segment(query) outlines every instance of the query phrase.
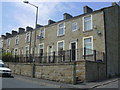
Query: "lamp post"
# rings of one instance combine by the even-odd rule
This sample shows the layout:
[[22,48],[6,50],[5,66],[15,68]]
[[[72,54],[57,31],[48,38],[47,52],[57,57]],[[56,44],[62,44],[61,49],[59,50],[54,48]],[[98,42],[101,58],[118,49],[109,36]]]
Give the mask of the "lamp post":
[[[33,58],[32,71],[32,77],[35,77],[35,63],[34,65],[35,57],[35,53],[36,41],[36,30],[35,30],[34,35],[34,40],[33,53]],[[29,3],[29,1],[23,1],[24,3],[34,6],[36,9],[36,15],[35,28],[36,29],[37,28],[37,24],[38,14],[38,6],[37,6],[33,4]]]

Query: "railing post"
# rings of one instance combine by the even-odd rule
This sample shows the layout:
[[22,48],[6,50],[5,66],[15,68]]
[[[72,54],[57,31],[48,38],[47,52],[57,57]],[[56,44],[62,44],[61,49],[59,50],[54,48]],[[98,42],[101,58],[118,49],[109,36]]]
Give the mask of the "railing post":
[[106,62],[105,57],[105,53],[103,51],[102,53],[102,58],[103,62],[107,63]]
[[84,60],[86,60],[86,47],[84,47]]
[[55,61],[55,52],[53,52],[53,64]]
[[15,56],[15,64],[16,62],[16,54]]
[[94,50],[94,59],[96,62],[96,50]]
[[71,49],[70,50],[70,63],[72,60]]

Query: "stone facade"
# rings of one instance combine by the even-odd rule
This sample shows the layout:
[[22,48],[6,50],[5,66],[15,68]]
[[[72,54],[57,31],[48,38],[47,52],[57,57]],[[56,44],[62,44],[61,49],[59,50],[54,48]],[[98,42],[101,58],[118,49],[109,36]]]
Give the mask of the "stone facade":
[[[36,34],[37,33],[36,37],[36,41],[35,54],[40,54],[40,46],[42,43],[43,47],[43,52],[45,53],[49,53],[49,47],[52,47],[51,52],[56,51],[58,51],[58,42],[59,42],[63,41],[64,43],[63,50],[70,50],[71,48],[72,42],[75,42],[76,46],[75,45],[75,49],[79,49],[84,48],[84,39],[90,37],[92,38],[92,50],[96,50],[100,52],[104,52],[105,58],[104,58],[106,66],[107,67],[103,66],[105,70],[104,70],[107,75],[110,76],[114,76],[119,74],[118,70],[119,54],[118,56],[119,43],[120,39],[118,38],[119,36],[118,29],[119,31],[119,17],[118,17],[120,13],[119,6],[115,4],[112,5],[114,6],[112,6],[95,11],[92,11],[89,7],[89,10],[84,10],[86,11],[90,11],[87,13],[85,13],[81,15],[73,17],[72,16],[68,14],[63,14],[66,15],[68,15],[69,18],[68,19],[65,15],[64,20],[59,21],[50,23],[51,21],[50,22],[49,20],[49,25],[41,26],[41,27],[31,31],[27,31],[21,34],[17,33],[16,35],[9,35],[9,37],[7,33],[5,40],[4,38],[4,50],[12,52],[14,54],[15,54],[15,50],[17,47],[17,54],[26,54],[25,48],[28,47],[28,54],[33,54],[34,37],[35,30],[36,30]],[[85,73],[84,67],[91,67],[86,63],[82,65],[84,66],[80,68],[79,67],[81,66],[77,65],[76,64],[77,71],[76,69],[76,73],[79,77],[77,78],[80,80],[87,78],[91,80],[94,77],[90,77],[86,75],[86,77],[85,78],[86,71]],[[91,26],[91,30],[85,31],[84,30],[84,18],[88,16],[91,16],[91,22],[92,22]],[[63,24],[64,26],[64,34],[60,36],[58,36],[58,28],[60,24]],[[77,23],[77,30],[73,31],[71,29],[73,23]],[[30,40],[29,42],[25,42],[27,33],[30,33]],[[16,45],[15,43],[15,39],[18,34],[19,40],[19,44]],[[41,71],[44,67],[44,69],[54,68],[51,66],[41,66]],[[39,39],[37,39],[40,35],[40,31],[41,33],[43,29],[44,30],[43,37],[39,37]],[[94,64],[90,62],[87,62],[92,65],[93,64],[97,69],[98,65],[96,64]],[[82,60],[79,56],[78,58],[77,56],[76,61],[82,61]],[[47,79],[47,75],[48,73],[44,71],[43,73],[46,75],[44,78]],[[8,46],[8,39],[10,39],[11,40],[9,48]],[[75,53],[78,55],[76,56],[83,55],[83,52],[79,53]],[[38,69],[39,65],[35,67],[37,68],[37,72],[36,73],[40,74]],[[69,67],[65,67],[69,69],[74,67],[71,66]],[[86,69],[88,71],[87,73],[90,73],[89,69]],[[51,74],[51,70],[49,70],[49,74]],[[92,69],[96,72],[98,70],[94,70],[93,68],[90,69]],[[57,68],[59,67],[55,66],[53,66]],[[37,76],[35,77],[39,77],[41,76]],[[87,7],[84,8],[87,9]],[[81,75],[82,73],[83,75],[83,76]],[[96,75],[98,74],[93,74]]]

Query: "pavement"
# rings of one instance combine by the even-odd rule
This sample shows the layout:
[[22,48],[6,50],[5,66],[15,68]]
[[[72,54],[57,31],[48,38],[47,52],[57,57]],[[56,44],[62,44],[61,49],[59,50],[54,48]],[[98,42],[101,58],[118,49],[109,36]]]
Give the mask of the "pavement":
[[34,83],[40,83],[38,84],[43,85],[55,88],[95,88],[105,85],[115,82],[118,82],[119,80],[119,78],[115,78],[109,79],[102,81],[96,82],[92,82],[80,83],[75,85],[71,84],[67,84],[59,82],[54,81],[46,80],[35,78],[28,77],[19,75],[14,75],[14,78],[19,79],[24,81],[24,80],[28,81],[32,81]]

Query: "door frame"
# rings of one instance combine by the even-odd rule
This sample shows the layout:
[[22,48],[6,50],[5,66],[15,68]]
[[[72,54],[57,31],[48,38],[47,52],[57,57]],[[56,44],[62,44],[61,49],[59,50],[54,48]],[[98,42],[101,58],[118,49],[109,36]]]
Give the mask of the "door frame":
[[47,62],[49,62],[49,55],[50,51],[49,53],[49,47],[51,46],[52,48],[51,56],[52,54],[53,56],[53,45],[49,45],[47,47]]
[[48,50],[49,52],[49,47],[52,46],[52,53],[53,51],[53,45],[48,45],[47,48],[47,53],[49,53]]
[[[77,49],[77,41],[75,39],[73,42],[72,40],[69,44],[69,51],[71,48],[71,44],[74,43],[75,43],[76,47],[75,45],[76,49]],[[75,61],[77,61],[77,50],[76,51]]]

